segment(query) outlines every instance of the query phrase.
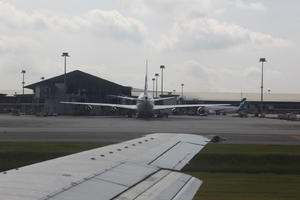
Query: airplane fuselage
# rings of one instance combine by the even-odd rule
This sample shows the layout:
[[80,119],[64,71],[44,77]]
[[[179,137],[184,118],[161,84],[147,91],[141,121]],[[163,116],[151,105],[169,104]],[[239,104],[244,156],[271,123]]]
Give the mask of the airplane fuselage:
[[138,98],[137,101],[137,111],[138,117],[153,117],[154,115],[154,101],[151,95],[142,93]]

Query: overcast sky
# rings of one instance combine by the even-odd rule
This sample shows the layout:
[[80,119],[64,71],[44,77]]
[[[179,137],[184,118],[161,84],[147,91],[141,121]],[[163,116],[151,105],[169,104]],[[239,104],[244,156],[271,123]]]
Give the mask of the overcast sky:
[[265,65],[265,88],[270,90],[274,93],[299,93],[300,89],[300,53],[299,40],[300,32],[300,0],[152,0],[91,0],[87,1],[79,0],[0,0],[0,90],[15,89],[21,88],[21,70],[26,69],[26,84],[38,82],[41,77],[49,78],[63,73],[63,59],[60,55],[64,51],[69,52],[71,56],[68,60],[68,72],[77,69],[121,84],[138,88],[143,88],[145,68],[145,60],[149,59],[149,72],[152,79],[154,72],[160,72],[159,65],[165,65],[165,89],[179,91],[181,82],[185,84],[185,91],[232,92],[259,92],[261,67],[258,61],[260,57],[266,57],[267,61]]

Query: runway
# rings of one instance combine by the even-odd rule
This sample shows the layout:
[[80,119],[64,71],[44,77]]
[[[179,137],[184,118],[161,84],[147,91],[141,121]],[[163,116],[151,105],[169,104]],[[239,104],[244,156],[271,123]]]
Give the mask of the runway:
[[187,133],[205,135],[218,135],[228,139],[223,143],[256,144],[300,144],[300,122],[287,121],[274,119],[248,118],[240,118],[229,116],[210,116],[206,117],[192,116],[171,116],[168,118],[140,119],[134,118],[98,116],[94,117],[79,116],[79,117],[68,116],[48,117],[22,116],[0,115],[0,141],[89,141],[118,142],[135,138],[146,134],[163,132],[172,133]]

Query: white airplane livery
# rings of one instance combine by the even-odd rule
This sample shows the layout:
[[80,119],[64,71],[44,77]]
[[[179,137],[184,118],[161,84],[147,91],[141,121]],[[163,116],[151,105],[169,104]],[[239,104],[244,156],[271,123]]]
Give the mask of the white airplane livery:
[[216,114],[222,114],[224,115],[229,113],[234,114],[234,113],[238,114],[242,117],[247,116],[247,105],[246,107],[247,102],[247,98],[243,98],[240,103],[239,106],[217,106],[205,108],[203,108],[202,112],[205,114],[215,113]]
[[201,185],[202,181],[189,175],[178,172],[212,139],[198,135],[184,134],[156,133],[132,140],[71,155],[3,172],[0,173],[0,199],[3,200],[106,200],[191,200]]
[[195,104],[173,105],[155,105],[155,102],[175,98],[173,97],[160,98],[154,99],[152,96],[148,91],[148,71],[147,62],[146,64],[146,69],[145,82],[144,89],[143,93],[140,94],[138,98],[109,95],[119,98],[136,101],[137,103],[134,105],[115,104],[103,103],[98,103],[76,102],[62,102],[60,103],[67,104],[79,105],[96,106],[103,106],[117,108],[125,109],[130,110],[136,112],[138,117],[146,118],[156,116],[154,115],[158,113],[162,110],[170,109],[183,108],[192,108],[190,107],[198,108],[198,110],[204,108],[220,106],[227,106],[230,104]]

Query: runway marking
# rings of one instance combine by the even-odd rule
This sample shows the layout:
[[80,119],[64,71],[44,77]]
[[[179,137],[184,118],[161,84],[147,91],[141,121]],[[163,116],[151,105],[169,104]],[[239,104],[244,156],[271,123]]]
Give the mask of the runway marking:
[[300,140],[300,136],[290,136],[295,139]]

